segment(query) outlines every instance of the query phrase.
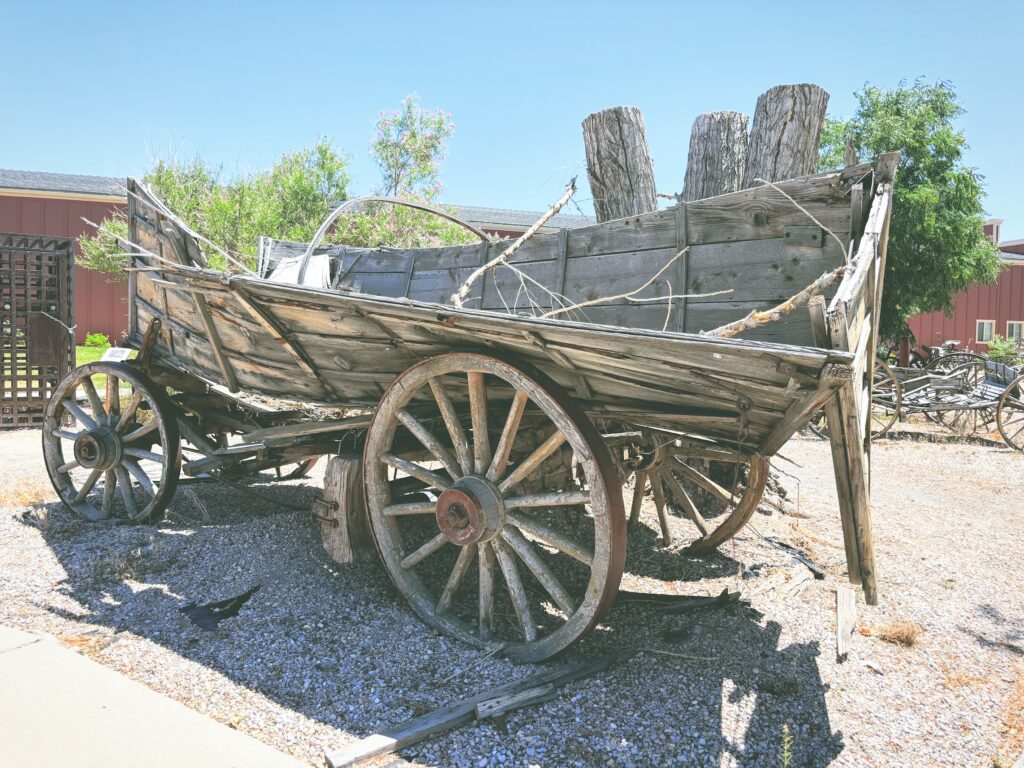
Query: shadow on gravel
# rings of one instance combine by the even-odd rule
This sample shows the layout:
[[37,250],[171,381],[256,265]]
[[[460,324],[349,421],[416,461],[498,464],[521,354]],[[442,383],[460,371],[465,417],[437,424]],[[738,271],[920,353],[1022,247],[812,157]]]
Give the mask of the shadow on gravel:
[[[360,737],[537,670],[466,647],[422,625],[395,595],[382,568],[375,563],[340,568],[328,560],[308,511],[281,511],[281,504],[307,509],[318,488],[301,481],[257,487],[259,498],[217,485],[198,485],[176,495],[170,520],[158,526],[92,524],[76,519],[59,504],[49,504],[38,526],[67,575],[54,589],[74,602],[53,599],[46,608],[73,621],[94,625],[107,640],[96,652],[114,654],[129,633],[160,645],[306,717]],[[785,724],[792,735],[792,766],[826,767],[843,749],[842,733],[832,731],[817,663],[818,643],[783,643],[781,627],[749,609],[708,610],[681,617],[648,606],[628,605],[617,608],[597,630],[545,668],[626,646],[660,650],[693,658],[645,653],[590,680],[573,685],[554,700],[510,714],[504,724],[469,726],[402,751],[404,757],[438,765],[478,765],[480,758],[499,750],[515,765],[543,764],[719,766],[729,755],[738,766],[779,765]],[[630,546],[649,553],[638,562],[645,574],[692,582],[738,571],[739,562],[720,554],[702,560],[658,549],[649,528]],[[236,595],[258,584],[262,587],[239,613],[209,633],[196,628],[178,609],[190,602],[204,603]],[[209,686],[184,669],[146,673],[169,686],[180,677],[183,692]],[[121,668],[141,658],[137,650],[119,658]]]

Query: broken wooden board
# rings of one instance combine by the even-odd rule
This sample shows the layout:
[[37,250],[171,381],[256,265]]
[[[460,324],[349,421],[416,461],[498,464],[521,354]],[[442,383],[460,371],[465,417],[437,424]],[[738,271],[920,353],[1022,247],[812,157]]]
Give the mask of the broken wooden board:
[[471,721],[476,717],[477,705],[497,698],[510,696],[550,684],[554,689],[604,670],[617,663],[630,659],[637,653],[636,649],[625,649],[590,661],[579,662],[556,670],[527,676],[521,679],[490,690],[393,727],[355,742],[340,749],[326,753],[325,757],[330,768],[341,768],[354,765],[368,758],[394,751],[422,740],[436,733],[453,728]]
[[847,659],[849,648],[849,640],[855,628],[857,619],[856,604],[856,596],[854,590],[848,585],[838,585],[836,589],[836,639],[837,661],[841,662]]
[[377,555],[370,530],[364,494],[361,457],[357,455],[344,455],[331,458],[325,470],[323,499],[314,500],[313,515],[320,522],[324,548],[332,560],[340,564],[348,564],[373,560]]

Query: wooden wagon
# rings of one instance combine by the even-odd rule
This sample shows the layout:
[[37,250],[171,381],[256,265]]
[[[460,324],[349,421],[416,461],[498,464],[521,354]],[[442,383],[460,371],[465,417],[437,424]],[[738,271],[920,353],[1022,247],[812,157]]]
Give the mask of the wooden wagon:
[[[362,463],[349,515],[365,489],[365,516],[385,568],[414,611],[429,624],[465,641],[527,660],[542,660],[563,649],[595,625],[614,600],[645,493],[653,496],[665,545],[670,542],[672,513],[688,521],[692,540],[671,542],[693,554],[706,553],[736,533],[753,514],[765,487],[769,458],[823,406],[829,422],[849,574],[873,604],[877,599],[869,510],[869,410],[871,380],[896,154],[865,164],[694,202],[631,218],[533,236],[501,267],[475,284],[461,307],[448,301],[468,275],[508,247],[485,239],[476,245],[407,251],[264,242],[260,257],[265,276],[209,269],[218,252],[137,182],[129,181],[130,344],[140,350],[135,361],[81,365],[62,382],[49,404],[43,438],[47,467],[63,502],[89,520],[121,515],[137,521],[156,521],[173,495],[179,473],[230,479],[270,469],[294,478],[325,454],[358,455]],[[775,304],[845,263],[843,278],[804,307],[732,339],[700,333]],[[258,395],[346,409],[326,419],[258,406]],[[663,269],[662,277],[637,294],[544,319],[545,311],[638,287]]]

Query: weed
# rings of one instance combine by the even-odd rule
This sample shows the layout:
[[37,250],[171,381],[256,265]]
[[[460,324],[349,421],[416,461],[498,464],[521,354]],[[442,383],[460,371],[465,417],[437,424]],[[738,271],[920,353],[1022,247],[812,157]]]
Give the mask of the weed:
[[794,740],[788,724],[783,724],[781,737],[782,743],[780,754],[780,760],[782,768],[790,768],[793,758],[793,753],[792,749]]

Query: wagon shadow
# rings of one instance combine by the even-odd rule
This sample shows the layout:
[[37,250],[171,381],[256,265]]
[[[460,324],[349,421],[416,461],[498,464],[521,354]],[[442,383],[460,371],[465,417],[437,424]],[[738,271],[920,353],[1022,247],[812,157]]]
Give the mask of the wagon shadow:
[[[109,644],[149,641],[265,697],[270,703],[358,737],[537,670],[463,646],[421,624],[393,591],[383,569],[375,563],[340,568],[328,560],[308,512],[282,512],[273,500],[307,508],[317,489],[310,484],[258,487],[267,498],[244,496],[218,486],[192,486],[207,515],[202,524],[166,523],[159,526],[92,525],[75,519],[58,504],[47,507],[43,536],[68,575],[57,588],[68,600],[54,599],[48,610],[96,628]],[[549,703],[510,714],[504,726],[477,725],[476,740],[488,751],[501,747],[515,764],[546,763],[543,750],[557,743],[585,765],[630,762],[635,765],[717,765],[729,754],[739,765],[776,764],[784,722],[794,731],[794,765],[825,766],[842,750],[842,736],[831,731],[814,643],[780,646],[780,626],[747,612],[708,612],[688,620],[633,606],[615,610],[598,629],[547,667],[628,646],[665,649],[685,655],[715,657],[713,663],[643,653],[628,663],[572,687]],[[179,609],[191,600],[201,603],[234,596],[259,583],[262,587],[238,615],[212,633],[193,626]],[[469,761],[456,739],[442,735],[402,751],[405,758],[438,765]],[[550,717],[572,719],[574,708],[602,734],[601,738],[569,737],[569,744],[549,727]],[[737,565],[725,557],[688,563],[686,577],[694,581]],[[685,621],[701,628],[684,641],[666,644],[663,633]],[[607,708],[586,703],[611,691],[616,701],[616,730],[603,720]],[[174,521],[198,514],[185,494],[177,494]],[[679,720],[692,726],[675,732]]]

